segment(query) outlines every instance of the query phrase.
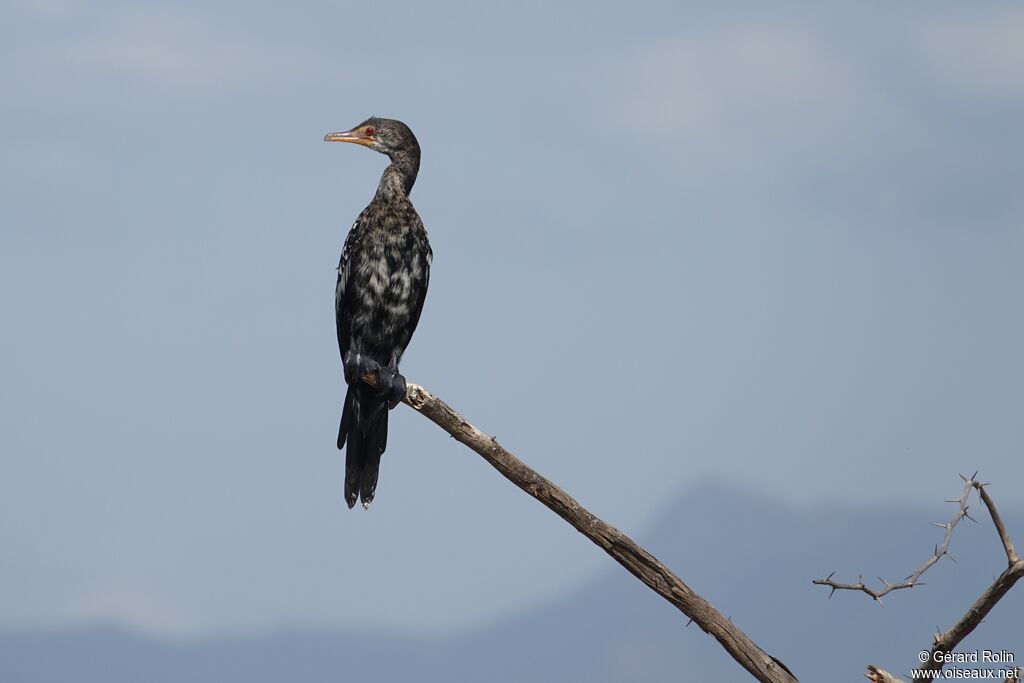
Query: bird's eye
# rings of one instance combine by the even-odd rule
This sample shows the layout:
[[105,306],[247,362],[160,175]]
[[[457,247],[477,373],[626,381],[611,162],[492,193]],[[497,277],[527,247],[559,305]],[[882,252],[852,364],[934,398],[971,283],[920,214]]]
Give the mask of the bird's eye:
[[367,127],[364,132],[367,136],[371,136],[372,137],[374,133],[374,129],[371,127]]

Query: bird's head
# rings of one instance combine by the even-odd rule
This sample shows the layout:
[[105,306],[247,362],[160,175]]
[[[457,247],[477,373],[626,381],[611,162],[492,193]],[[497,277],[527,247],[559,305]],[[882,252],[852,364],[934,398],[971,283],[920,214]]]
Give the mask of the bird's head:
[[419,145],[414,135],[407,125],[398,120],[372,117],[346,132],[332,133],[325,136],[324,140],[330,142],[347,142],[363,145],[394,158],[398,154],[405,152],[414,152],[419,157]]

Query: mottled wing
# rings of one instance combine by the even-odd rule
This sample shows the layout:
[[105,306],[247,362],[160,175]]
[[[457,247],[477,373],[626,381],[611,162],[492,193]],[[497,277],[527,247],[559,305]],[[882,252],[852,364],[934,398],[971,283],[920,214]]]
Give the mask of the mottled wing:
[[407,344],[418,324],[424,304],[429,283],[430,268],[432,261],[432,251],[428,241],[425,229],[420,221],[419,230],[416,231],[419,244],[419,251],[424,259],[423,270],[423,278],[422,285],[417,292],[417,297],[411,311],[408,327]]
[[351,266],[353,254],[358,245],[359,239],[362,232],[360,222],[363,217],[362,213],[352,225],[344,244],[337,269],[338,275],[336,287],[336,322],[338,342],[342,359],[351,346],[351,313],[346,305],[346,292],[349,286],[349,279],[351,275]]

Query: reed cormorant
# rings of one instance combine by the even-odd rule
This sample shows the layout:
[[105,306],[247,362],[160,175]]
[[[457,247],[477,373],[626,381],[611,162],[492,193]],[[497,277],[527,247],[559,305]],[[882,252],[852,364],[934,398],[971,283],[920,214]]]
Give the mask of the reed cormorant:
[[[422,221],[408,198],[417,176],[420,162],[420,145],[408,126],[397,120],[372,117],[347,132],[326,134],[325,141],[356,143],[387,155],[392,161],[382,175],[376,194],[354,223],[344,243],[339,265],[336,293],[337,334],[347,389],[337,442],[339,450],[347,445],[344,496],[350,509],[359,498],[366,509],[372,503],[377,483],[380,458],[387,445],[388,411],[400,402],[406,391],[406,382],[397,367],[419,320],[427,291],[432,253]],[[368,373],[377,374],[377,387],[372,387],[361,380]]]

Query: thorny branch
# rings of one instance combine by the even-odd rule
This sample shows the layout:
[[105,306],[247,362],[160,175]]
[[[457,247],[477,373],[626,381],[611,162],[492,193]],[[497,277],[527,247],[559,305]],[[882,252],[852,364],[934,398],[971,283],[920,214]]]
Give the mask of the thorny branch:
[[[859,590],[866,593],[876,600],[890,591],[920,585],[919,577],[944,555],[948,555],[948,546],[953,527],[965,517],[973,520],[968,513],[967,502],[972,490],[976,490],[988,510],[1007,556],[1008,566],[971,606],[956,624],[946,631],[937,633],[934,637],[928,661],[920,666],[914,680],[932,680],[938,676],[945,663],[943,655],[951,651],[980,624],[997,603],[1024,574],[1024,561],[1018,556],[998,510],[985,488],[988,484],[978,482],[976,473],[969,478],[961,476],[964,481],[963,491],[959,499],[950,501],[958,504],[958,509],[950,523],[935,525],[946,529],[942,545],[937,546],[932,556],[916,571],[898,584],[890,584],[881,579],[885,585],[885,590],[875,591],[865,586],[862,580],[855,584],[842,584],[831,581],[831,577],[814,580],[814,584],[830,586],[834,590]],[[902,679],[870,664],[866,677],[874,683],[902,683]]]
[[[646,585],[680,610],[704,631],[714,637],[739,664],[760,681],[767,683],[798,683],[797,679],[780,661],[765,652],[735,625],[652,555],[618,530],[592,514],[561,489],[521,461],[499,444],[495,438],[484,433],[471,424],[445,403],[420,386],[409,383],[403,402],[432,421],[453,437],[476,452],[510,481],[545,505],[597,545]],[[367,375],[362,379],[375,386],[375,376]]]
[[[1008,566],[971,606],[958,622],[947,631],[938,633],[934,636],[930,655],[929,664],[921,666],[918,670],[930,669],[937,673],[943,666],[943,662],[931,664],[936,661],[936,655],[950,652],[981,623],[999,600],[1003,597],[1024,574],[1024,561],[1017,554],[1003,522],[991,498],[985,489],[986,485],[975,480],[976,474],[967,482],[977,490],[988,510],[1007,555]],[[917,680],[930,680],[923,676]]]
[[973,477],[969,479],[964,478],[965,483],[959,499],[945,501],[958,503],[958,509],[949,522],[942,524],[933,522],[932,525],[944,529],[944,535],[942,543],[935,546],[933,553],[924,563],[902,581],[895,583],[891,583],[879,576],[879,580],[884,586],[880,589],[874,589],[864,584],[862,576],[858,580],[857,584],[832,581],[835,571],[826,578],[813,580],[813,584],[831,587],[829,598],[838,590],[850,590],[861,591],[872,597],[876,601],[883,605],[881,598],[893,591],[923,585],[919,578],[943,556],[949,556],[948,549],[954,527],[965,517],[973,520],[968,513],[967,501],[974,486]]

